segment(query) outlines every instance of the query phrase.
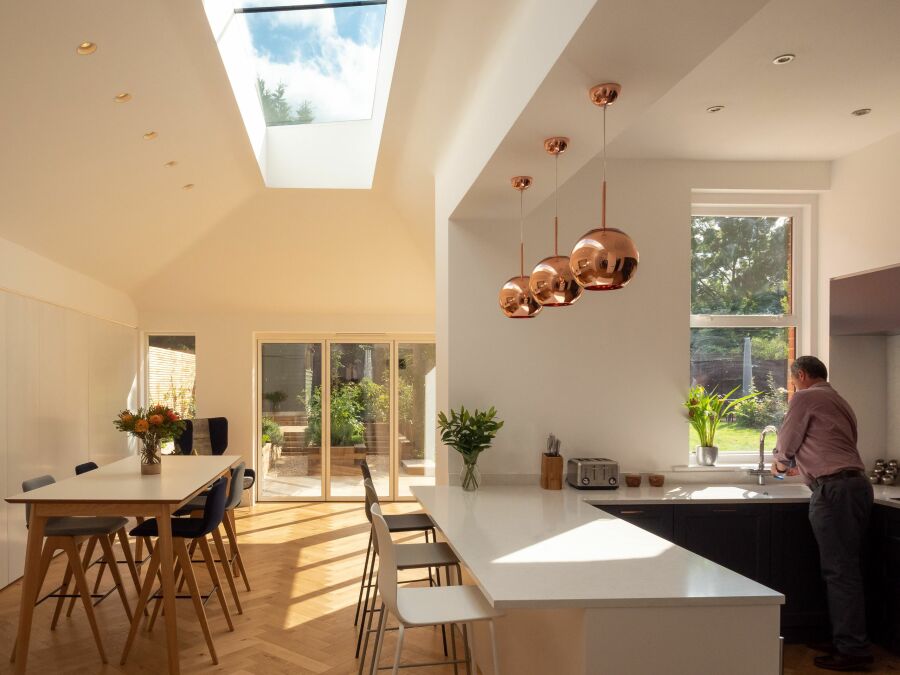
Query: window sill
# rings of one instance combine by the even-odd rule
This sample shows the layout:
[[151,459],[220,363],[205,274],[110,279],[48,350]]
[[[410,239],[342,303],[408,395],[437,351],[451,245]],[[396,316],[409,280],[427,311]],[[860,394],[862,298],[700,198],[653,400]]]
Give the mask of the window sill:
[[[719,462],[714,466],[704,466],[693,463],[686,465],[676,465],[672,467],[673,472],[728,472],[745,471],[758,468],[758,462],[749,462],[738,460],[734,460],[730,461]],[[769,469],[771,464],[766,463],[764,468]]]

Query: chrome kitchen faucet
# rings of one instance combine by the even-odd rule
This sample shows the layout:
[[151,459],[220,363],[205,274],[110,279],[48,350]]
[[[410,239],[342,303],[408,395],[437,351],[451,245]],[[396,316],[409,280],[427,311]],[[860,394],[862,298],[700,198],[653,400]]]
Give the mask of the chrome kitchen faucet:
[[764,456],[765,450],[765,437],[770,433],[777,435],[777,430],[775,426],[769,425],[762,430],[760,437],[759,450],[760,459],[759,460],[758,468],[749,470],[748,474],[752,476],[756,476],[758,485],[762,486],[765,485],[765,477],[768,472],[765,468]]

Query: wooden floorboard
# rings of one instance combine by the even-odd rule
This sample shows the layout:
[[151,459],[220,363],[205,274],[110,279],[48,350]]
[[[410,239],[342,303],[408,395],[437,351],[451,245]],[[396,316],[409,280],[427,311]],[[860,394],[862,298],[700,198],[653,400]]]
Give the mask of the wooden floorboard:
[[[369,528],[360,503],[262,504],[237,511],[238,532],[253,591],[248,593],[238,579],[245,614],[232,613],[236,631],[229,633],[215,597],[206,606],[220,664],[213,667],[190,601],[178,601],[179,631],[183,673],[326,675],[349,675],[358,671],[354,654],[356,636],[352,623]],[[62,618],[56,631],[49,630],[54,605],[49,600],[36,609],[28,671],[35,674],[139,673],[165,673],[165,648],[162,622],[151,632],[140,630],[126,666],[117,665],[128,628],[124,612],[115,594],[97,608],[98,620],[110,664],[102,667],[80,605],[69,619]],[[17,582],[0,592],[0,644],[5,648],[0,657],[0,673],[11,671],[8,659],[15,632],[20,586]],[[429,660],[442,658],[440,632],[430,628],[410,630],[404,653],[407,660]],[[824,672],[812,667],[813,651],[795,644],[785,649],[785,675],[804,675]],[[900,673],[900,660],[879,650],[877,667],[868,672]],[[405,674],[429,673],[435,675],[452,674],[452,666],[404,669]],[[53,563],[44,592],[62,578],[61,560]],[[208,591],[210,584],[204,566],[194,568],[203,591]],[[416,510],[414,504],[391,504],[385,510],[395,513]],[[385,654],[393,654],[393,635],[385,639]],[[133,607],[136,600],[133,588],[129,594]],[[399,540],[422,540],[410,535]]]

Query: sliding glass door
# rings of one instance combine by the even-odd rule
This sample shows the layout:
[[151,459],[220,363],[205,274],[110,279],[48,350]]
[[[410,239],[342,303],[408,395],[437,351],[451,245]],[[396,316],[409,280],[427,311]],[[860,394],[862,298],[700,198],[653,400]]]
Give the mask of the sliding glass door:
[[330,432],[330,495],[337,498],[365,496],[359,465],[365,460],[369,467],[376,490],[381,495],[391,495],[391,371],[391,343],[369,343],[331,343],[329,352],[331,381]]
[[380,338],[355,341],[324,338],[320,340],[259,339],[257,384],[259,499],[271,501],[288,500],[357,500],[365,497],[360,464],[368,463],[378,495],[383,499],[410,498],[412,484],[434,484],[435,437],[435,351],[433,341]]
[[264,499],[295,498],[314,499],[323,497],[323,452],[322,435],[323,419],[321,405],[322,389],[323,343],[272,342],[259,344],[259,407],[260,417],[258,464],[259,474],[259,498]]

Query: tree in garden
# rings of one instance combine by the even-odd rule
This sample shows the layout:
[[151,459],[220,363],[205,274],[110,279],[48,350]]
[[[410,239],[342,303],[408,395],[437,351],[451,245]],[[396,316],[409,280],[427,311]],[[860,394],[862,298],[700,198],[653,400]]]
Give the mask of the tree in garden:
[[257,78],[258,92],[267,126],[275,126],[293,124],[307,124],[313,122],[315,118],[313,105],[310,101],[305,100],[294,110],[286,97],[286,86],[281,82],[273,89],[269,89],[262,78]]

